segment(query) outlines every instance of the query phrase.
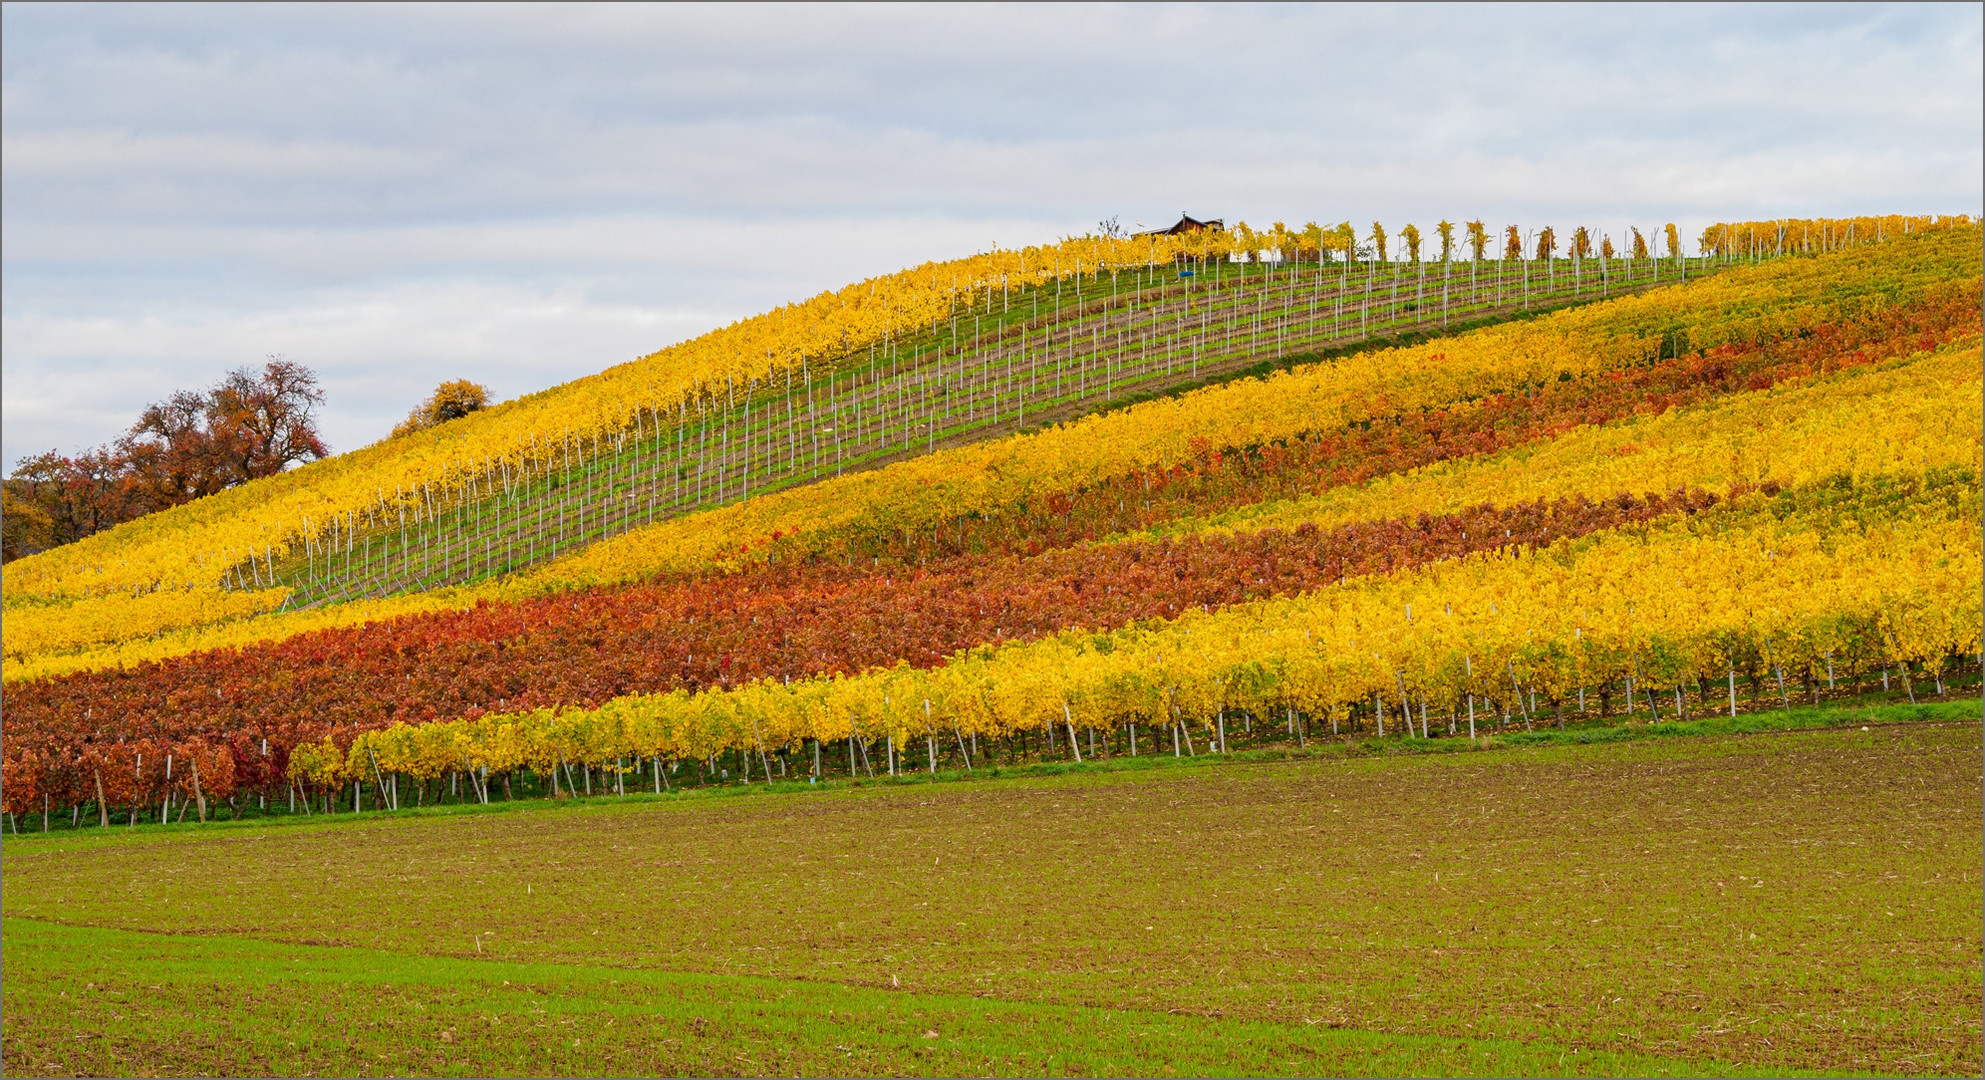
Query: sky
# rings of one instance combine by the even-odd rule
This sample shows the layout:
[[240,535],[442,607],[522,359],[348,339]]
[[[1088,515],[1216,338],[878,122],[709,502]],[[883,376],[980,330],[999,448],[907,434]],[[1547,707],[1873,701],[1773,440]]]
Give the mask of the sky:
[[1854,213],[1972,213],[1985,206],[1985,50],[1979,5],[1111,6],[81,5],[5,3],[0,24],[0,467],[51,447],[70,454],[117,438],[146,404],[278,354],[317,370],[327,396],[319,422],[336,451],[374,442],[443,379],[472,378],[503,400],[588,374],[782,303],[907,265],[1086,233],[1111,216],[1130,227],[1197,218],[1428,226],[1440,219],[1604,229]]

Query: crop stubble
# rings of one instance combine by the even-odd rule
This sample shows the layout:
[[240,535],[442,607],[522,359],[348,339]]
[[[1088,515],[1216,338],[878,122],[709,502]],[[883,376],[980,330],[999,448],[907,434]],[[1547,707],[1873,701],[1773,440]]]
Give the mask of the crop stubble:
[[5,914],[81,924],[330,943],[451,957],[485,958],[793,978],[1065,1004],[1164,1010],[1400,1033],[1546,1040],[1599,1050],[1817,1069],[1976,1074],[1980,1067],[1978,730],[1974,724],[1922,724],[1853,731],[1041,779],[638,807],[389,822],[194,839],[89,842],[9,851]]

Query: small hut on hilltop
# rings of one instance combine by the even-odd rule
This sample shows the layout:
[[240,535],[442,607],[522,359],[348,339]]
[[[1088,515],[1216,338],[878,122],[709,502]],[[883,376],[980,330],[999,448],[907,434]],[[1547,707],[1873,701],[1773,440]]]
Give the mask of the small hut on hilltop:
[[1143,231],[1135,234],[1139,236],[1162,235],[1175,235],[1203,230],[1223,231],[1224,227],[1223,219],[1199,220],[1191,217],[1182,211],[1181,218],[1177,223],[1169,227]]

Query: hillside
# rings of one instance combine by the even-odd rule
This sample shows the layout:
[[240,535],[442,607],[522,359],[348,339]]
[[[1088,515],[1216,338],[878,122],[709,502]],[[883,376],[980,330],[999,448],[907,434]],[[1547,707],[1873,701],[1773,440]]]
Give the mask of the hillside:
[[157,807],[163,798],[254,798],[259,805],[387,799],[471,772],[525,792],[731,767],[746,776],[896,771],[901,753],[967,766],[979,755],[1130,755],[1162,735],[1191,750],[1261,739],[1418,734],[1734,712],[1894,672],[1937,688],[1978,659],[1979,229],[1972,222],[1891,219],[1860,226],[1856,244],[1799,242],[1848,230],[1746,225],[1713,230],[1703,257],[1418,264],[1174,262],[1200,253],[1088,241],[921,268],[787,309],[582,382],[172,511],[7,568],[6,807]]
[[[608,371],[451,423],[201,500],[6,567],[7,679],[50,669],[20,662],[276,611],[448,588],[552,562],[629,529],[958,445],[1094,412],[1139,397],[1388,341],[1689,280],[1771,254],[1829,249],[1938,222],[1892,218],[1715,227],[1701,239],[1702,256],[1417,262],[1316,260],[1349,244],[1349,229],[1253,238],[1294,260],[1278,266],[1226,262],[1240,236],[1226,233],[1120,241],[1082,240],[919,267],[794,304]],[[1689,347],[1687,322],[1673,323],[1666,348]],[[85,656],[58,666],[92,666]]]

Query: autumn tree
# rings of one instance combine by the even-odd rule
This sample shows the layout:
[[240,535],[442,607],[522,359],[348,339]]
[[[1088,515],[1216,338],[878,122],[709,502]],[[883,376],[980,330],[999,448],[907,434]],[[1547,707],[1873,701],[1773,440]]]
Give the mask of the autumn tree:
[[1485,225],[1480,219],[1468,221],[1465,226],[1471,251],[1471,261],[1479,262],[1484,258],[1489,246],[1489,242]]
[[0,561],[7,561],[55,546],[54,520],[41,505],[17,493],[14,486],[0,486]]
[[1265,241],[1264,237],[1257,233],[1244,222],[1238,222],[1230,232],[1235,239],[1236,249],[1244,254],[1244,261],[1250,263],[1260,262],[1260,249]]
[[442,382],[431,395],[412,410],[406,420],[394,428],[391,437],[397,437],[464,417],[487,406],[490,395],[487,387],[464,379]]
[[301,364],[271,356],[259,374],[245,367],[231,373],[207,395],[207,437],[213,442],[211,452],[223,465],[229,486],[282,472],[293,464],[326,457],[329,453],[316,430],[312,410],[325,400],[314,373]]
[[18,531],[9,524],[5,544],[7,558],[68,543],[154,511],[188,502],[241,483],[282,472],[292,464],[328,456],[329,451],[316,430],[314,408],[325,400],[314,373],[304,365],[271,356],[260,371],[241,367],[206,392],[179,391],[146,407],[131,428],[114,443],[68,457],[55,450],[21,459],[4,485],[9,497],[6,514],[22,518]]
[[1296,240],[1298,235],[1291,232],[1285,222],[1273,222],[1270,232],[1266,235],[1271,249],[1277,253],[1277,261],[1294,260],[1297,254]]
[[1347,263],[1356,259],[1357,255],[1357,245],[1355,233],[1355,229],[1349,221],[1344,221],[1334,228],[1333,233],[1338,250],[1343,250]]
[[208,430],[209,399],[205,393],[179,390],[164,401],[148,405],[118,445],[134,483],[146,489],[145,495],[157,506],[175,505],[216,492],[227,486],[226,467],[214,451],[215,442]]
[[78,540],[146,513],[151,506],[141,486],[133,482],[127,461],[112,447],[97,447],[70,458],[54,450],[20,459],[7,481],[5,555],[9,559]]

